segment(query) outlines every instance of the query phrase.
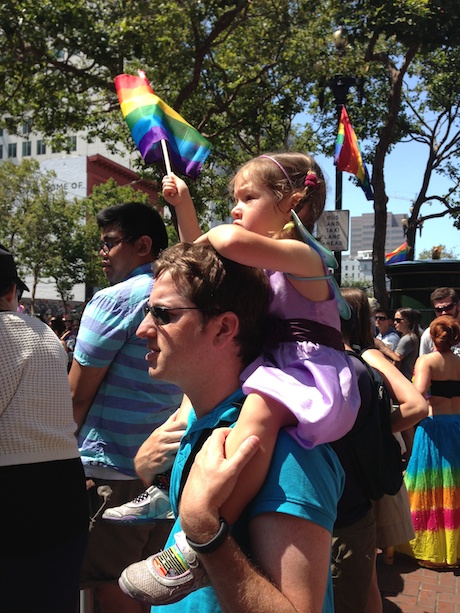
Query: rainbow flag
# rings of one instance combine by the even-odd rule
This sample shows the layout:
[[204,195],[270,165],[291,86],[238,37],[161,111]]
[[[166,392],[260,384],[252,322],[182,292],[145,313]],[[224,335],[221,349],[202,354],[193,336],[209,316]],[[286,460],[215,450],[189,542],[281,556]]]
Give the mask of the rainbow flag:
[[196,179],[202,166],[210,152],[211,146],[208,140],[204,137],[175,111],[154,94],[144,73],[139,70],[139,76],[124,74],[118,75],[114,80],[122,112],[138,149],[147,165],[164,159],[160,140],[165,140],[168,144],[168,150],[172,166],[179,173]]
[[407,248],[408,246],[406,241],[398,247],[398,248],[391,252],[385,255],[385,265],[406,261],[407,257]]
[[353,128],[350,122],[345,106],[342,106],[334,157],[334,163],[338,169],[355,175],[368,200],[373,200],[374,196],[367,169],[363,162],[359,145]]

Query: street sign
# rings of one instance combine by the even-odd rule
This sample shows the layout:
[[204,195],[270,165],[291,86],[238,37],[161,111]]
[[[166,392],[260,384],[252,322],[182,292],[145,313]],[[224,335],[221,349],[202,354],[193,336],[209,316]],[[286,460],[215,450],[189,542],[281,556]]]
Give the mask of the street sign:
[[317,222],[317,226],[316,237],[321,243],[332,251],[347,251],[349,240],[349,210],[335,210],[333,211],[323,211]]

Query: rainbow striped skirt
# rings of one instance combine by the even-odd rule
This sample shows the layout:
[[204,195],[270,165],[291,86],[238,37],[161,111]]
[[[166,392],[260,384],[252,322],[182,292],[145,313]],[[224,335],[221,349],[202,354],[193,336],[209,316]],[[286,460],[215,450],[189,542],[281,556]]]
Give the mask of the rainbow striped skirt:
[[405,482],[408,492],[415,537],[406,547],[397,548],[417,559],[444,566],[457,565],[460,561],[460,415],[444,414],[423,419],[416,429],[412,453],[405,475]]

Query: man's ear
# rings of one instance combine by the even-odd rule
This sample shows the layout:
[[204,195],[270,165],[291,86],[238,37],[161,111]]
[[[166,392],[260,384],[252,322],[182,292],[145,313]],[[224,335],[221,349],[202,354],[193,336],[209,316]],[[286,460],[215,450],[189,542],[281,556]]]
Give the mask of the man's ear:
[[150,236],[146,235],[143,235],[136,240],[137,244],[138,256],[143,257],[151,254],[152,244],[152,240]]
[[233,342],[239,331],[239,318],[233,311],[228,311],[218,315],[215,319],[215,323],[217,327],[217,330],[215,338],[215,342],[217,346],[223,346],[230,342]]

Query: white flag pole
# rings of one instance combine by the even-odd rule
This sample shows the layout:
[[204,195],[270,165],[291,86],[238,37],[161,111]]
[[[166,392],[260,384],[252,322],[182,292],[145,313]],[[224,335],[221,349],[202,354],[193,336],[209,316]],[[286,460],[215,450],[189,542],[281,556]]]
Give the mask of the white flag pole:
[[172,171],[167,146],[166,140],[162,139],[161,138],[161,143],[166,169],[166,171],[167,175],[171,175]]

